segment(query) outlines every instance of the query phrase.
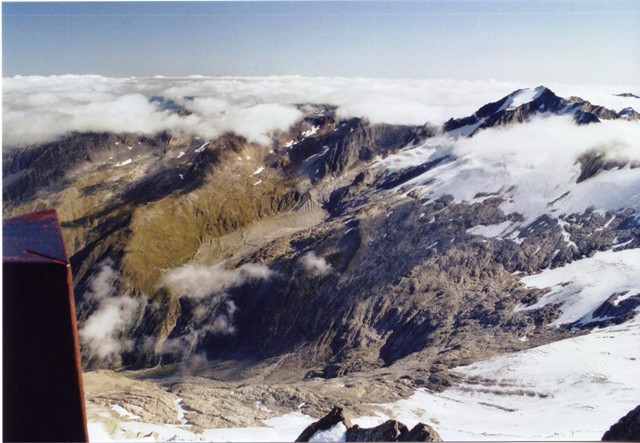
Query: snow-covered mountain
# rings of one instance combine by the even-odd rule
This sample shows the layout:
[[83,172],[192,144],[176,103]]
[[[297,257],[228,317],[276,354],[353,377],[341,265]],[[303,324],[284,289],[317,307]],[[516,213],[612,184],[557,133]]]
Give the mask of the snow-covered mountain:
[[[472,116],[418,124],[371,123],[368,119],[341,115],[339,102],[286,105],[294,121],[248,138],[229,131],[203,138],[203,115],[228,123],[229,115],[212,114],[221,105],[211,97],[149,95],[155,132],[77,132],[43,143],[3,150],[3,215],[11,216],[51,206],[58,209],[73,268],[85,369],[128,369],[149,380],[148,390],[164,400],[152,408],[149,394],[138,392],[121,378],[119,395],[105,394],[97,382],[87,391],[96,419],[135,421],[137,425],[117,425],[143,432],[143,423],[190,425],[188,439],[209,438],[196,430],[229,426],[245,427],[291,412],[318,417],[337,402],[352,408],[364,423],[390,414],[370,403],[387,404],[420,389],[396,415],[421,417],[448,438],[591,438],[605,432],[604,421],[619,418],[631,408],[640,388],[629,378],[639,357],[637,315],[640,304],[640,124],[639,115],[626,105],[618,112],[575,97],[562,98],[543,86],[515,91],[478,109]],[[509,427],[505,416],[568,409],[575,419],[536,432],[520,425]],[[611,344],[611,354],[598,347],[603,369],[589,379],[578,369],[592,342]],[[527,363],[542,352],[549,356],[542,365],[557,368],[565,357],[572,362],[554,386]],[[484,422],[470,420],[467,429],[445,413],[451,400],[465,403],[465,417],[487,414],[492,429],[478,429]],[[600,379],[622,387],[618,407],[604,401],[605,391],[594,386]],[[573,433],[568,424],[589,421],[597,411],[604,418],[587,433]],[[582,382],[592,397],[566,404],[574,382]],[[258,121],[257,105],[234,115]],[[233,126],[248,132],[245,120]],[[160,117],[171,126],[154,125]],[[214,400],[227,394],[229,403]]]
[[600,106],[595,106],[589,102],[576,97],[562,98],[557,96],[549,89],[543,86],[533,88],[519,89],[497,101],[487,104],[476,111],[472,116],[456,119],[450,119],[445,123],[444,128],[450,135],[471,135],[481,129],[530,120],[534,115],[569,115],[579,124],[586,124],[606,120],[625,119],[636,120],[640,119],[640,115],[631,108],[625,108],[619,112]]

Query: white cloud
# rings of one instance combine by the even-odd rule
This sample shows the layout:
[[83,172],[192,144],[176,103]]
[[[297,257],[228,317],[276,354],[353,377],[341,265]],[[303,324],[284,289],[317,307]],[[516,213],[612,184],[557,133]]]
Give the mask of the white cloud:
[[307,253],[300,258],[300,262],[306,271],[312,275],[317,277],[325,275],[332,271],[331,265],[323,258],[316,255],[315,252],[312,251]]
[[640,138],[640,126],[637,122],[617,121],[604,121],[599,124],[576,125],[571,116],[552,117],[536,117],[528,123],[479,131],[474,137],[459,139],[455,150],[457,154],[468,154],[476,152],[493,156],[507,156],[531,164],[534,168],[546,162],[551,158],[568,158],[572,161],[589,150],[598,149],[614,157],[625,157],[629,159],[640,159],[640,152],[637,148]]
[[157,104],[150,102],[147,96],[134,92],[123,93],[117,87],[112,91],[96,91],[94,84],[83,79],[77,85],[75,77],[62,85],[55,80],[50,86],[48,82],[36,82],[36,87],[29,81],[21,82],[14,79],[5,79],[7,86],[4,94],[3,113],[3,143],[7,146],[46,142],[72,131],[80,131],[138,132],[148,134],[158,133],[164,130],[177,131],[193,124],[193,119],[180,118],[176,115],[158,108]]
[[137,301],[127,296],[117,297],[104,300],[100,305],[97,311],[90,316],[84,323],[79,332],[81,343],[90,350],[90,354],[101,359],[110,359],[124,351],[130,350],[133,345],[132,341],[123,337],[126,328],[129,327],[135,313],[139,306]]
[[51,141],[72,131],[136,132],[150,134],[166,131],[177,134],[188,132],[208,138],[214,138],[229,130],[257,142],[266,143],[270,141],[268,134],[275,130],[287,130],[302,114],[292,106],[275,103],[263,103],[258,99],[246,100],[251,97],[238,96],[231,102],[224,100],[224,94],[210,96],[201,94],[218,93],[209,88],[206,81],[187,80],[192,87],[183,92],[193,92],[197,97],[193,100],[185,100],[183,96],[175,97],[193,112],[191,116],[181,116],[160,108],[159,103],[149,101],[154,96],[165,96],[170,99],[175,93],[172,79],[111,79],[94,76],[64,76],[60,77],[19,77],[4,79],[3,114],[3,144],[10,147]]
[[180,337],[167,339],[163,344],[161,349],[161,353],[176,356],[183,361],[187,360],[195,355],[196,348],[203,338],[210,334],[221,336],[232,335],[236,333],[236,327],[234,321],[234,314],[239,310],[233,301],[229,299],[227,295],[214,296],[207,304],[212,306],[194,308],[193,317],[189,323],[189,327]]
[[268,279],[275,274],[268,267],[258,264],[248,263],[232,270],[228,270],[218,266],[189,265],[167,271],[160,279],[159,286],[166,286],[179,296],[193,300],[199,304],[193,308],[189,329],[179,337],[167,340],[162,347],[162,353],[177,356],[182,360],[192,356],[201,339],[208,334],[221,335],[230,335],[235,334],[234,314],[239,310],[227,293],[229,289],[251,282]]
[[232,270],[227,270],[218,265],[214,266],[189,265],[173,269],[165,273],[160,280],[159,285],[169,287],[180,296],[195,299],[201,299],[210,295],[221,294],[233,287],[239,286],[247,282],[271,278],[273,272],[267,267],[258,264],[248,263]]
[[101,264],[101,269],[92,280],[86,298],[89,303],[94,303],[98,306],[93,313],[83,322],[79,329],[79,335],[82,346],[87,350],[92,357],[107,361],[125,351],[130,350],[133,346],[133,341],[126,337],[127,329],[133,324],[135,317],[141,306],[141,301],[127,296],[116,297],[114,291],[119,275],[112,269],[112,260],[107,260]]
[[[249,107],[239,108],[227,105],[217,100],[205,99],[207,104],[196,101],[197,108],[203,113],[202,121],[195,130],[212,138],[212,134],[220,134],[228,131],[243,135],[250,141],[266,144],[270,143],[269,134],[276,130],[286,130],[302,117],[302,113],[291,106],[276,104],[257,104]],[[190,104],[186,104],[188,109],[193,109]]]

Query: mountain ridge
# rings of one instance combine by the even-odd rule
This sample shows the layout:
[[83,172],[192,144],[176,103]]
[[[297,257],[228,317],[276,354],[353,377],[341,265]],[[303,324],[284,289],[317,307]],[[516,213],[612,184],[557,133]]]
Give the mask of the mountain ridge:
[[574,96],[564,99],[559,97],[545,86],[539,86],[533,89],[519,89],[497,101],[483,106],[470,116],[457,119],[452,118],[443,124],[444,130],[455,135],[472,135],[479,130],[491,127],[501,126],[515,122],[521,123],[537,115],[571,115],[576,123],[581,124],[597,123],[601,120],[612,120],[622,118],[627,118],[633,120],[640,120],[640,115],[631,108],[626,108],[619,113],[601,106],[594,106],[589,102]]
[[[64,140],[3,153],[5,216],[51,205],[59,208],[74,272],[81,325],[87,325],[115,303],[125,317],[118,327],[108,329],[107,340],[115,351],[103,356],[99,349],[105,343],[85,334],[83,355],[86,368],[137,369],[159,365],[177,368],[204,354],[214,367],[226,361],[239,361],[236,378],[253,367],[286,356],[288,366],[271,372],[274,379],[330,378],[395,365],[417,368],[465,364],[488,356],[542,344],[572,335],[576,325],[551,326],[562,314],[562,304],[542,302],[545,290],[523,285],[520,278],[595,256],[601,251],[639,248],[640,231],[635,207],[591,208],[577,203],[578,212],[554,214],[567,201],[590,194],[578,191],[599,181],[632,173],[639,162],[608,157],[606,152],[586,154],[565,167],[573,183],[545,197],[546,212],[531,218],[508,205],[523,198],[525,190],[511,182],[519,170],[504,176],[504,184],[487,174],[496,167],[493,163],[473,163],[474,157],[460,152],[456,139],[472,140],[494,127],[520,127],[539,115],[571,115],[578,125],[622,119],[621,114],[576,98],[562,99],[546,88],[518,90],[477,110],[471,117],[449,120],[442,126],[373,124],[359,118],[339,119],[330,105],[299,106],[309,112],[288,131],[273,133],[271,146],[264,146],[231,133],[210,141],[189,135],[73,134]],[[620,312],[604,307],[611,293],[594,308],[594,321],[579,326],[582,331],[632,315],[638,295],[625,293],[629,301]],[[211,292],[195,298],[188,282],[177,288],[168,283],[178,270],[193,272],[192,280],[205,279]],[[469,181],[469,196],[461,197],[466,171],[476,171],[478,187]],[[634,182],[612,181],[632,191]],[[632,111],[624,121],[631,123],[638,118]],[[284,220],[286,228],[280,234],[277,225]],[[540,307],[518,311],[517,306],[536,306]]]

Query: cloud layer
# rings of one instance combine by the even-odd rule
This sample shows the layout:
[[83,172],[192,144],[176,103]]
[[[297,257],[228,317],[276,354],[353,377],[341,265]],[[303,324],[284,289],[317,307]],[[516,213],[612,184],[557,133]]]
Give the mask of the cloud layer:
[[[46,77],[28,76],[3,79],[3,140],[5,147],[18,146],[49,141],[72,131],[97,131],[155,133],[166,130],[176,134],[187,132],[211,139],[229,130],[259,143],[268,143],[272,132],[289,128],[302,115],[295,105],[302,103],[332,104],[338,107],[338,114],[343,117],[364,117],[373,122],[404,124],[442,123],[449,118],[468,115],[487,102],[494,101],[518,88],[534,86],[507,82],[487,81],[351,79],[345,78],[263,77],[115,78],[67,75]],[[625,87],[588,87],[552,85],[560,94],[579,95],[596,103],[620,109],[627,106],[638,106],[637,99],[616,97],[612,93],[627,92]],[[191,115],[179,115],[161,107],[160,103],[150,99],[158,96],[170,99],[189,110]]]

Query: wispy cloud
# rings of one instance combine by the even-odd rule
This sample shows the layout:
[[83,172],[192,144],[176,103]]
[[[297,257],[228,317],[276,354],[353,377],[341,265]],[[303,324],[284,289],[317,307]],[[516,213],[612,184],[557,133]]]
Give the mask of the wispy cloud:
[[128,338],[126,332],[132,325],[136,315],[141,307],[141,302],[137,299],[126,296],[115,296],[115,289],[119,276],[113,268],[113,263],[110,259],[101,263],[100,269],[90,282],[89,289],[85,295],[85,301],[90,304],[95,304],[97,309],[80,325],[79,334],[82,346],[92,358],[108,362],[121,353],[132,349],[134,342]]
[[213,266],[189,265],[171,270],[164,274],[158,285],[170,288],[177,296],[187,298],[196,304],[191,314],[188,330],[177,338],[168,339],[162,346],[162,353],[177,356],[182,359],[192,356],[194,351],[202,338],[209,334],[220,335],[234,335],[236,331],[234,316],[238,308],[227,292],[232,288],[241,286],[247,283],[270,279],[275,273],[267,267],[259,264],[247,263],[235,269],[229,270],[223,268],[219,265]]
[[325,275],[331,272],[332,268],[330,264],[322,257],[317,256],[314,251],[310,251],[304,255],[299,260],[304,269],[312,275],[317,277]]
[[160,280],[159,285],[170,287],[178,296],[194,299],[201,299],[210,295],[222,294],[230,288],[239,286],[247,282],[267,279],[274,274],[268,267],[258,264],[248,263],[232,270],[227,270],[218,265],[214,266],[190,265],[170,270],[164,274]]

